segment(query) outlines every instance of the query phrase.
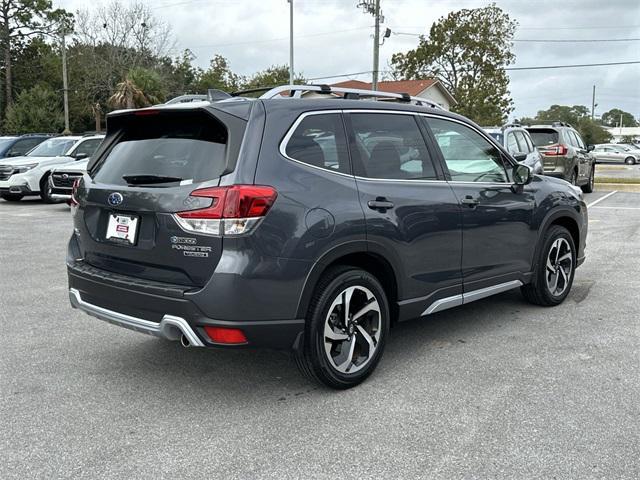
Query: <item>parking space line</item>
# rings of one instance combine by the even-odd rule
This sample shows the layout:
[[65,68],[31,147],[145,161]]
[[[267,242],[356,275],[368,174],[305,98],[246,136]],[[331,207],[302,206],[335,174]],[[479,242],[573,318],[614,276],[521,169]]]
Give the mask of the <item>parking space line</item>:
[[640,210],[640,207],[630,207],[612,206],[597,206],[591,208],[600,209],[605,209],[624,210]]
[[594,201],[587,205],[587,208],[590,208],[594,206],[604,200],[610,197],[616,193],[618,192],[616,191],[614,191]]

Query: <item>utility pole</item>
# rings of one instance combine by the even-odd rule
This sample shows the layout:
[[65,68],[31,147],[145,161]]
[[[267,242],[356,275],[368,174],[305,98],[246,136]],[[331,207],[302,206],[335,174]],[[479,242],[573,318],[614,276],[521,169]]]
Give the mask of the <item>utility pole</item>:
[[380,0],[361,0],[357,7],[363,8],[364,12],[373,15],[375,20],[374,40],[373,49],[373,58],[372,81],[372,91],[377,89],[379,70],[380,24],[380,23],[385,21],[383,16],[382,18],[380,7]]
[[595,114],[595,97],[596,87],[597,86],[593,85],[592,98],[591,118],[593,120],[594,120]]
[[377,90],[378,79],[379,59],[379,47],[380,25],[380,0],[375,0],[375,20],[374,39],[373,62],[372,85],[372,90]]
[[69,117],[68,94],[68,87],[67,66],[66,43],[65,39],[66,33],[64,29],[61,32],[62,61],[63,83],[63,91],[64,113],[65,128],[63,133],[67,135],[71,133],[70,128]]
[[290,8],[290,39],[289,72],[289,84],[292,85],[294,84],[294,46],[293,41],[294,43],[293,36],[293,0],[288,0]]
[[620,135],[622,135],[623,121],[623,115],[621,112],[620,119]]

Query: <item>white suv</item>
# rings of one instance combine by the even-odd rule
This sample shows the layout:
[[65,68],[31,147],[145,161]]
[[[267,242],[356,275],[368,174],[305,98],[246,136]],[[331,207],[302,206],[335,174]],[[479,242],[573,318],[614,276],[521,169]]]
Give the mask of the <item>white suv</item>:
[[91,157],[102,141],[105,135],[88,135],[84,136],[62,136],[49,139],[40,144],[23,156],[0,161],[0,196],[7,201],[20,201],[24,196],[39,195],[47,204],[56,201],[51,196],[49,177],[53,168],[70,162],[74,160],[82,160]]

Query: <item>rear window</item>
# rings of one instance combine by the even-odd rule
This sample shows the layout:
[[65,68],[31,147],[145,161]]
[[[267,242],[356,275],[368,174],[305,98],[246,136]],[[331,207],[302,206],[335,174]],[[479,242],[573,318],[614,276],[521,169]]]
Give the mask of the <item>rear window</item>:
[[195,183],[217,178],[224,172],[226,165],[227,129],[220,121],[203,112],[195,112],[187,115],[152,115],[135,117],[125,122],[118,141],[92,171],[94,180],[101,183],[120,185],[127,185],[127,181],[122,177],[143,176],[168,177],[176,180],[165,182],[154,183],[154,186],[165,186],[172,183]]
[[549,145],[557,144],[558,142],[559,136],[558,132],[552,129],[528,129],[531,136],[535,146],[539,147],[543,147]]

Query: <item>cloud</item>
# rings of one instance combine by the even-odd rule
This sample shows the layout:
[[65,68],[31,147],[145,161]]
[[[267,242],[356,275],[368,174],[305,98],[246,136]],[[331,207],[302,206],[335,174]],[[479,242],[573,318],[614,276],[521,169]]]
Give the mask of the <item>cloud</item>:
[[[157,16],[171,24],[176,38],[176,54],[187,47],[195,53],[199,66],[206,66],[213,55],[219,53],[227,57],[236,72],[247,75],[272,65],[288,63],[289,5],[286,0],[161,0],[147,2]],[[294,0],[295,68],[309,78],[372,70],[372,48],[373,18],[357,7],[358,0]],[[598,114],[617,106],[640,117],[640,65],[620,66],[510,72],[511,90],[516,106],[514,116],[532,115],[554,103],[591,105],[592,86],[596,85]],[[515,0],[496,0],[497,4],[520,24],[516,37],[523,39],[589,39],[640,38],[640,3],[636,0],[538,0],[534,2]],[[594,42],[590,43],[515,43],[516,66],[558,65],[640,60],[640,42]],[[381,0],[385,26],[394,32],[426,33],[430,25],[453,8],[474,8],[484,6],[489,2],[478,0]],[[392,35],[380,49],[380,70],[386,69],[392,53],[415,48],[418,40],[416,36]],[[85,7],[86,2],[79,0],[58,0],[55,5],[73,10]],[[352,77],[369,81],[370,73]],[[338,81],[345,78],[334,78],[325,81]]]

